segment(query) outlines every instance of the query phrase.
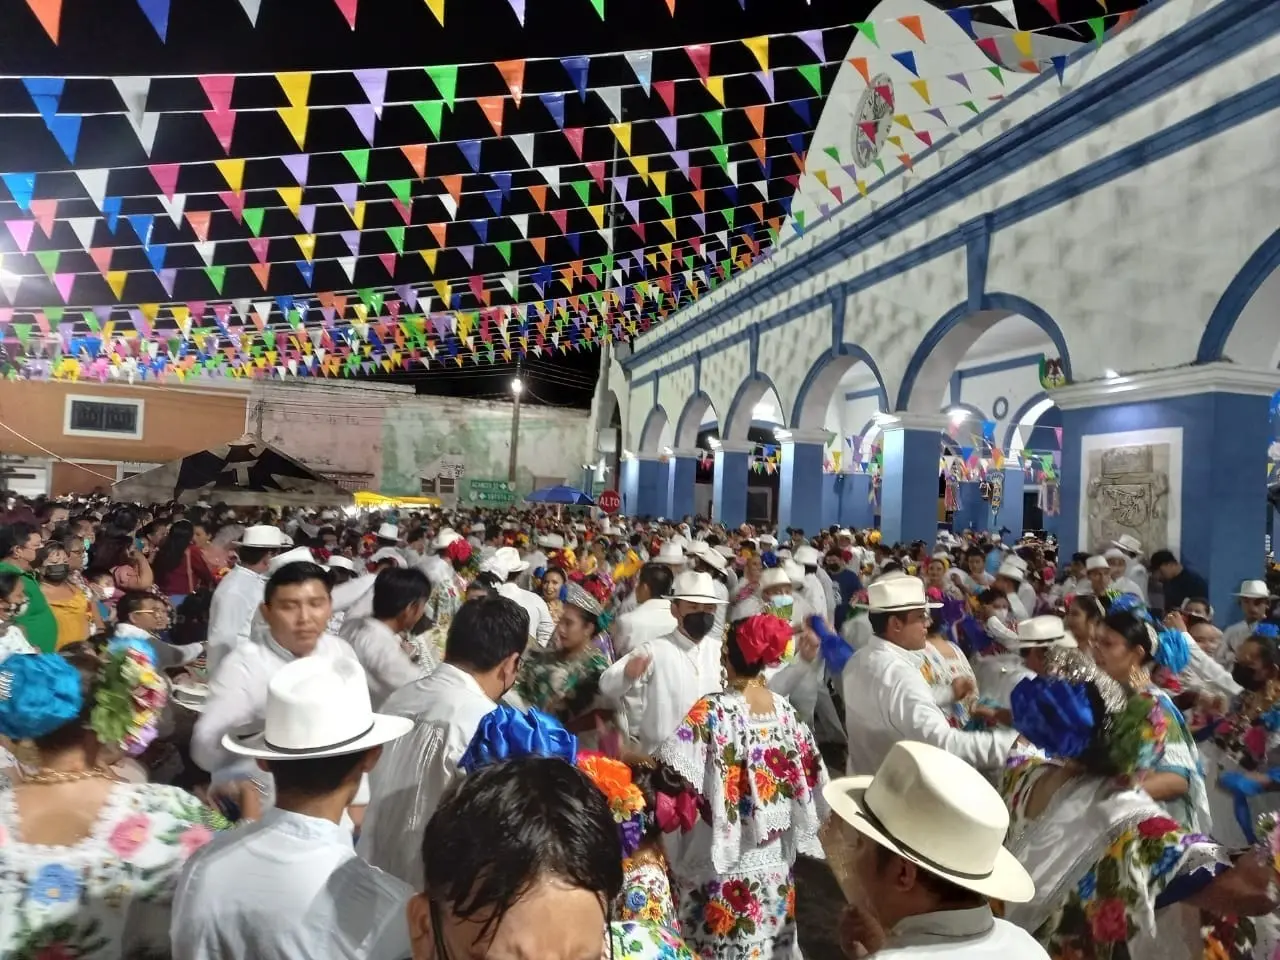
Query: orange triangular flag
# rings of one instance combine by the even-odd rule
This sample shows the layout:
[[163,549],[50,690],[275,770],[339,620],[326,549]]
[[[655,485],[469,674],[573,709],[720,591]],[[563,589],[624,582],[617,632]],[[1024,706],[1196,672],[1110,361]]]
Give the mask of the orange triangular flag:
[[758,136],[764,136],[765,108],[762,104],[745,108],[746,116],[750,121]]
[[417,145],[402,145],[401,150],[420,180],[425,177],[427,147],[424,143]]
[[27,4],[55,45],[59,42],[60,20],[62,0],[27,0]]
[[437,242],[438,246],[443,248],[446,243],[446,224],[442,222],[433,222],[428,224],[430,230]]
[[526,61],[522,59],[497,62],[495,64],[507,85],[515,102],[519,106],[521,102]]
[[766,140],[762,137],[751,140],[750,143],[759,160],[763,163],[765,159],[766,145]]
[[100,271],[105,277],[109,272],[114,248],[110,247],[102,247],[100,248],[91,248],[89,252],[92,259]]
[[867,58],[863,57],[853,57],[848,61],[860,74],[866,83],[870,85],[870,79]]
[[477,98],[477,102],[489,121],[497,137],[502,137],[504,103],[506,98],[499,96]]
[[910,15],[897,18],[898,22],[904,27],[913,33],[922,43],[926,42],[921,17],[918,15]]
[[185,211],[185,217],[198,238],[202,242],[206,242],[208,237],[208,233],[211,217],[211,211]]
[[528,193],[534,200],[540,212],[545,212],[546,204],[547,187],[544,185],[528,186]]
[[446,190],[456,203],[460,203],[460,199],[462,190],[462,175],[451,175],[439,178]]
[[258,280],[264,291],[267,287],[270,266],[269,262],[260,264],[254,264],[250,265],[250,269]]
[[529,241],[541,259],[545,261],[546,251],[546,237],[532,237]]

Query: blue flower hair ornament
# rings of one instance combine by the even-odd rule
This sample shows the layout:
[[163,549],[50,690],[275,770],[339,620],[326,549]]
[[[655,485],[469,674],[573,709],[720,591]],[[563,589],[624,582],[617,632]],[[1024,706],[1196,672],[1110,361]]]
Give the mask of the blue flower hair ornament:
[[1129,593],[1119,593],[1107,592],[1108,601],[1107,616],[1127,612],[1131,612],[1150,622],[1152,618],[1141,598]]
[[556,719],[535,709],[523,712],[505,704],[500,704],[483,718],[474,737],[459,762],[459,767],[469,773],[493,763],[508,759],[530,756],[558,757],[572,764],[577,756],[577,738],[566,730]]
[[1072,759],[1081,756],[1093,742],[1096,725],[1094,710],[1085,683],[1077,683],[1055,678],[1037,676],[1022,680],[1011,693],[1011,708],[1015,729],[1031,743],[1055,758]]
[[65,659],[55,654],[29,654],[8,657],[0,668],[0,734],[12,740],[37,739],[54,732],[77,718],[83,709],[83,697],[80,672]]
[[1257,624],[1253,629],[1252,634],[1254,637],[1258,637],[1274,641],[1280,641],[1280,625],[1270,621]]
[[1155,634],[1155,642],[1153,646],[1153,657],[1155,661],[1175,674],[1180,674],[1189,664],[1191,657],[1190,643],[1195,642],[1185,632],[1170,628],[1157,628],[1152,624]]
[[807,624],[819,638],[821,655],[828,669],[833,676],[839,677],[855,651],[839,634],[830,629],[823,618],[815,615],[808,618]]
[[772,551],[765,551],[760,556],[763,567],[771,569],[775,568],[780,564],[777,555]]

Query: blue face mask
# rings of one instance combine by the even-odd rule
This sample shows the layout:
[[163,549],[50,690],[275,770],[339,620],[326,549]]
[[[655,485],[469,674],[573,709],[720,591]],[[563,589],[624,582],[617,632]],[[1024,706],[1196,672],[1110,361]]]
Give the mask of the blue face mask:
[[789,594],[773,595],[769,600],[769,605],[775,613],[790,615],[789,614],[794,604],[793,596]]

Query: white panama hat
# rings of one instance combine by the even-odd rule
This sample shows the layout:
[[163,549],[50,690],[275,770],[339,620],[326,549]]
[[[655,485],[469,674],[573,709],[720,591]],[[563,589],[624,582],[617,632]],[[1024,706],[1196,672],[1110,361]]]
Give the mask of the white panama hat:
[[1009,814],[999,794],[980,773],[964,761],[932,745],[903,740],[892,747],[874,776],[843,777],[830,782],[822,792],[832,811],[873,842],[934,875],[980,895],[1012,903],[1028,903],[1035,895],[1035,884],[1025,868],[1003,845],[1009,824]]
[[726,559],[703,541],[696,541],[688,548],[688,555],[704,562],[718,571],[724,571],[728,565]]
[[351,572],[355,572],[355,566],[353,562],[350,558],[340,555],[333,555],[328,558],[327,566],[330,570],[335,569],[343,569]]
[[303,562],[308,563],[316,563],[315,557],[309,548],[303,547],[298,547],[276,555],[268,561],[266,570],[269,577],[288,564]]
[[408,564],[406,559],[398,548],[389,546],[383,547],[374,552],[371,558],[371,562],[378,563],[384,560],[388,560],[392,561],[394,565],[402,569],[407,568]]
[[996,576],[1006,578],[1021,584],[1025,579],[1026,575],[1024,569],[1006,561],[997,570]]
[[784,585],[789,587],[793,585],[789,574],[784,570],[778,567],[765,569],[761,574],[758,586],[761,592],[767,589]]
[[537,544],[540,548],[555,550],[564,548],[564,538],[558,534],[545,534],[538,537]]
[[1085,566],[1086,571],[1097,570],[1109,570],[1110,566],[1105,556],[1099,555],[1093,555],[1087,558]]
[[793,586],[798,587],[803,585],[805,576],[805,572],[803,568],[788,557],[781,560],[779,566],[787,575]]
[[521,559],[518,550],[513,547],[503,547],[496,550],[482,565],[482,569],[500,575],[504,579],[514,573],[519,573],[527,570],[529,566],[528,562]]
[[867,586],[868,610],[875,613],[886,613],[937,608],[940,604],[927,601],[924,583],[920,578],[907,575],[891,577],[883,577]]
[[1052,647],[1076,648],[1078,645],[1075,639],[1066,633],[1063,620],[1057,616],[1045,615],[1030,618],[1019,622],[1017,629],[1017,649],[1021,650]]
[[359,753],[403,736],[413,727],[412,719],[376,714],[372,710],[366,673],[354,659],[311,656],[288,662],[270,679],[264,722],[223,736],[221,745],[231,752],[242,756],[277,760],[306,759]]
[[1267,586],[1266,582],[1261,580],[1245,580],[1242,583],[1239,591],[1233,594],[1235,597],[1247,599],[1272,599],[1273,596]]
[[458,533],[451,528],[445,527],[438,532],[432,542],[431,549],[438,552],[443,550],[462,538]]
[[380,540],[386,540],[394,542],[398,542],[400,536],[398,526],[393,523],[382,523],[376,532],[375,537]]
[[698,603],[721,605],[727,604],[727,600],[723,599],[716,595],[714,588],[714,581],[709,574],[691,571],[687,571],[678,575],[675,579],[669,599]]
[[236,547],[242,547],[264,549],[281,549],[291,544],[291,540],[279,528],[268,525],[255,525],[246,528],[241,535],[232,545]]
[[818,566],[821,562],[822,556],[817,549],[807,544],[803,544],[795,549],[793,557],[796,563],[803,567],[812,566]]
[[1124,551],[1137,555],[1142,553],[1142,545],[1140,540],[1129,534],[1124,534],[1111,542],[1114,546]]
[[683,547],[673,539],[663,542],[660,547],[659,552],[652,557],[650,561],[677,567],[686,566],[687,558]]

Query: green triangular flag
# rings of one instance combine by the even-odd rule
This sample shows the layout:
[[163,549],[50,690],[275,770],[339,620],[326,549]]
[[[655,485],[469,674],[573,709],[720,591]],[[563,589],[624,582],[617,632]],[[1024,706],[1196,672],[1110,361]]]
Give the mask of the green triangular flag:
[[37,251],[34,255],[40,265],[46,274],[51,277],[57,270],[58,264],[60,257],[60,251]]
[[793,219],[797,227],[803,232],[805,225],[805,211],[800,210],[795,212]]
[[882,159],[878,157],[873,161],[879,169],[882,175],[886,172]]
[[249,226],[254,236],[257,237],[261,235],[265,213],[265,209],[259,208],[246,208],[243,213],[243,219]]
[[403,254],[404,250],[405,227],[399,226],[386,229],[386,234],[391,240],[398,253]]
[[585,206],[589,204],[590,181],[575,181],[570,184],[579,197],[581,202]]
[[720,211],[724,217],[727,228],[731,230],[734,229],[736,216],[736,209],[733,207],[728,207]]
[[591,0],[592,4],[598,15],[602,21],[605,19],[605,0]]
[[1003,87],[1004,81],[1002,72],[1000,66],[992,66],[985,69],[990,73],[1000,82]]
[[797,68],[798,73],[805,79],[820,97],[822,94],[822,76],[820,63],[801,66]]
[[1093,32],[1095,42],[1102,44],[1105,32],[1105,19],[1101,17],[1088,18],[1087,22]]
[[615,256],[611,251],[602,257],[602,260],[606,274],[610,274],[613,272],[615,264]]
[[218,294],[222,294],[225,281],[226,270],[226,266],[206,266],[204,269],[208,278]]
[[296,306],[288,312],[287,319],[290,324],[295,330],[301,327],[303,320],[302,310]]
[[380,314],[384,299],[384,294],[368,288],[365,288],[358,291],[358,295],[363,303],[369,310],[371,315],[376,316]]
[[369,164],[371,151],[367,148],[343,150],[342,153],[362,183],[367,181]]
[[728,170],[728,147],[722,144],[720,145],[713,145],[710,150],[717,161],[727,174]]
[[425,71],[437,88],[442,98],[452,111],[454,107],[457,86],[458,66],[436,66],[426,67]]
[[24,345],[28,344],[33,326],[32,324],[24,323],[14,323],[12,327],[20,342]]
[[54,324],[62,322],[65,312],[65,308],[60,306],[52,306],[44,308],[47,320]]
[[266,344],[268,349],[274,350],[276,345],[276,333],[269,327],[262,331],[262,337]]
[[397,199],[406,206],[411,203],[412,185],[412,181],[407,179],[389,181],[387,184]]
[[603,276],[603,266],[598,262],[593,262],[588,265],[589,269],[599,282]]
[[665,211],[668,217],[673,216],[673,197],[669,196],[660,196],[656,198]]
[[980,111],[976,104],[972,101],[964,101],[961,105],[966,107],[970,109],[976,116]]
[[855,22],[854,25],[859,34],[864,36],[874,45],[879,46],[874,23],[869,21]]
[[716,134],[718,140],[723,142],[724,138],[723,121],[723,110],[714,110],[703,113],[703,116]]
[[440,101],[418,101],[413,104],[435,138],[439,141],[441,134],[441,129],[444,104]]
[[94,314],[87,312],[83,314],[83,319],[91,332],[95,333],[99,333],[101,329],[98,319]]
[[836,146],[831,146],[824,148],[824,152],[837,163],[841,162],[839,150]]
[[512,248],[512,241],[497,241],[494,245],[500,253],[509,267],[511,262]]

